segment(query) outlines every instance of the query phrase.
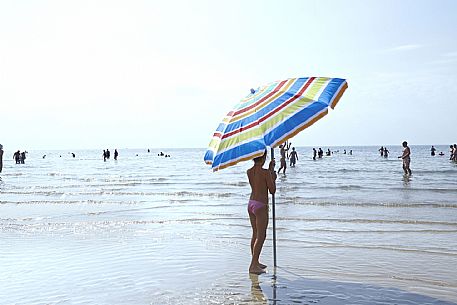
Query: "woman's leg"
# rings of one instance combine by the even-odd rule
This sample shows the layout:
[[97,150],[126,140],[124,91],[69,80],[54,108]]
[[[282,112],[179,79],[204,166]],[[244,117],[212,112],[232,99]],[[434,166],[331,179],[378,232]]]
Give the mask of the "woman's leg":
[[254,214],[249,211],[249,216],[252,229],[251,246],[251,256],[253,255],[254,247],[255,242],[257,237],[256,217]]
[[259,259],[260,255],[266,236],[266,231],[268,224],[268,213],[267,206],[259,208],[256,212],[256,225],[257,233],[252,252],[252,258],[251,263],[249,268],[249,272],[252,273],[259,274],[265,272],[259,265]]

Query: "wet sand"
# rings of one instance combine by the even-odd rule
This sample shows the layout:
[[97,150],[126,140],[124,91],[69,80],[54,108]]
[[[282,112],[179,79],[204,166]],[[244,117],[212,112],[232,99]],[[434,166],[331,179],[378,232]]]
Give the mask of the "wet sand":
[[[451,294],[448,302],[428,296],[440,292],[410,293],[416,289],[403,290],[388,285],[371,285],[360,283],[318,279],[316,275],[306,274],[306,270],[290,266],[290,257],[286,261],[281,255],[288,256],[283,249],[278,252],[279,266],[276,270],[270,266],[267,273],[259,276],[248,275],[249,256],[248,239],[230,238],[220,231],[204,234],[204,230],[211,230],[210,221],[153,221],[144,209],[144,219],[130,223],[116,222],[112,214],[109,221],[102,213],[92,212],[87,216],[93,220],[81,222],[77,220],[63,224],[49,220],[45,222],[39,221],[21,232],[11,226],[11,231],[2,233],[2,254],[0,258],[0,304],[308,304],[449,304],[453,304]],[[268,240],[262,258],[265,263],[271,264],[271,240]],[[124,207],[118,214],[135,213],[135,208]],[[307,254],[303,253],[302,260],[308,260]]]

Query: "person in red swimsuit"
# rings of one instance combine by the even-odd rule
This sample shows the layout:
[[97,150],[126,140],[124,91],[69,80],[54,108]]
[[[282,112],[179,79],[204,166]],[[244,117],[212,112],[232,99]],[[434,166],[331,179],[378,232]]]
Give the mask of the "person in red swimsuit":
[[274,160],[270,161],[268,170],[263,168],[266,158],[267,153],[265,151],[264,155],[253,159],[254,163],[253,167],[247,170],[247,174],[251,188],[251,193],[248,205],[248,210],[250,221],[252,227],[251,250],[252,259],[249,268],[249,273],[260,274],[265,272],[266,265],[260,263],[259,258],[266,236],[266,231],[268,224],[268,211],[269,193],[274,194],[276,190],[276,186],[275,181],[277,176],[274,170],[275,163]]

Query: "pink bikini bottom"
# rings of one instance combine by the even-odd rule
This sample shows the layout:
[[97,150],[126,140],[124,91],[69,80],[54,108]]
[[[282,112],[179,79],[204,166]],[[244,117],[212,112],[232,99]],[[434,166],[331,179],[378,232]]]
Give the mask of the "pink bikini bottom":
[[261,202],[254,200],[250,199],[248,203],[248,212],[252,214],[256,215],[257,211],[261,208],[265,207],[265,204]]

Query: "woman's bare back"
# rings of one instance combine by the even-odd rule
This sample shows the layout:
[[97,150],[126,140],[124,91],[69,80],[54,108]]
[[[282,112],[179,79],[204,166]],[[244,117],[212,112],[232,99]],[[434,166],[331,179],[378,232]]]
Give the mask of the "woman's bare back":
[[250,199],[258,201],[268,205],[268,196],[269,192],[273,194],[275,193],[276,188],[275,184],[274,172],[273,173],[269,170],[263,169],[261,166],[255,165],[247,171],[249,181],[251,188],[251,194]]

